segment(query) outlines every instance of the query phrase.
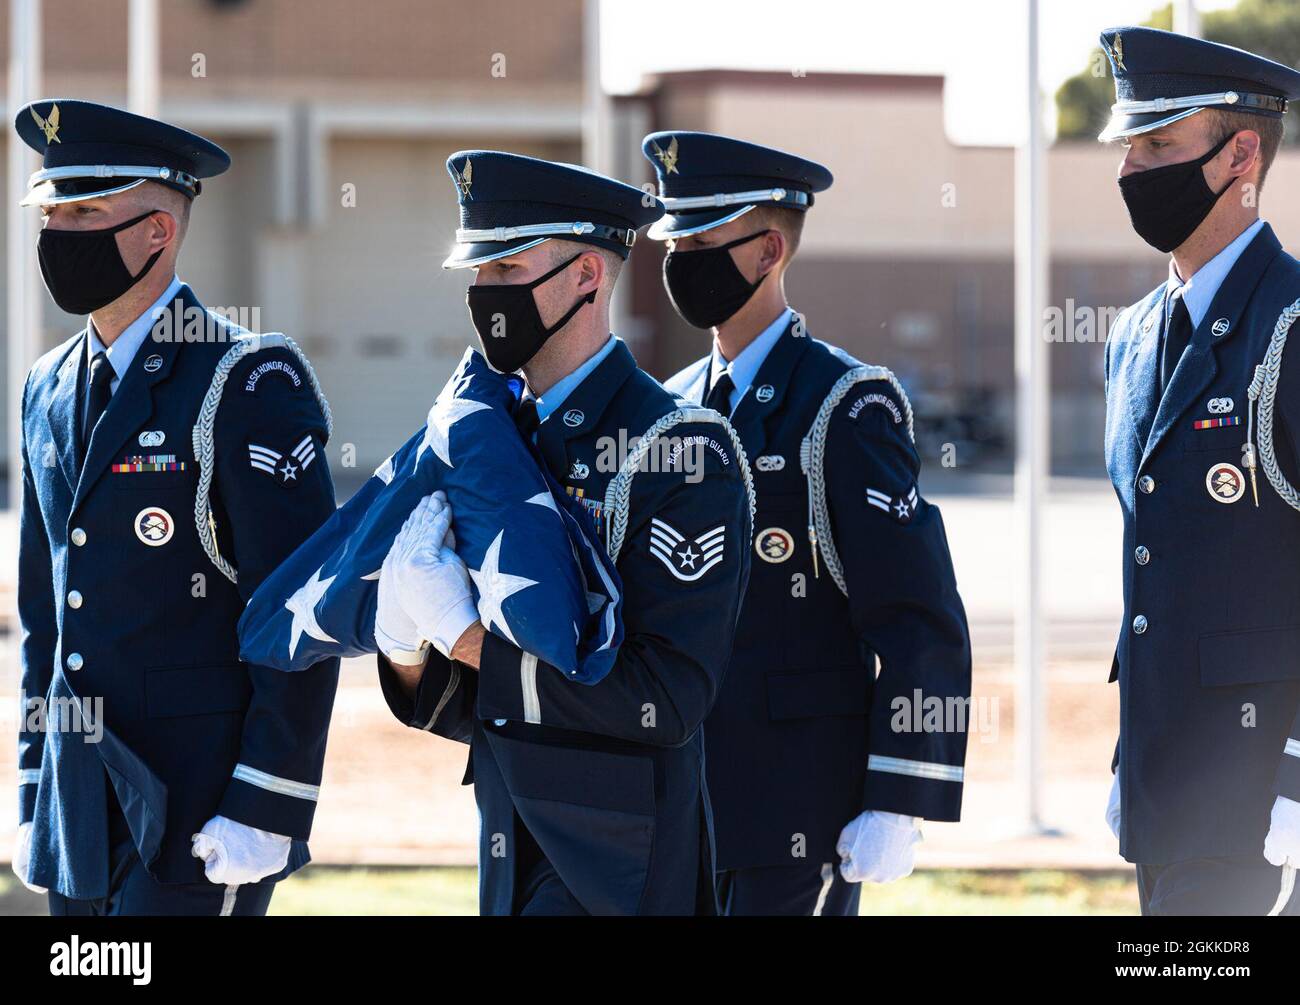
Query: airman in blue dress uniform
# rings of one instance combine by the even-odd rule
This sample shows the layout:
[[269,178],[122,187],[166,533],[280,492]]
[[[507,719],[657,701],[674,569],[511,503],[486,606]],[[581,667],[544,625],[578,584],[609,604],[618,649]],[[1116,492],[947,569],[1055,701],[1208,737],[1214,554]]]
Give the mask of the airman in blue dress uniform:
[[1116,318],[1106,348],[1106,463],[1123,512],[1124,617],[1111,676],[1121,686],[1120,730],[1109,816],[1124,857],[1136,865],[1143,912],[1152,915],[1298,913],[1293,876],[1300,859],[1300,584],[1294,573],[1300,554],[1300,501],[1294,496],[1300,423],[1300,355],[1276,356],[1278,318],[1300,298],[1300,266],[1259,216],[1258,197],[1282,136],[1282,113],[1300,91],[1300,72],[1238,49],[1148,28],[1123,27],[1100,36],[1116,81],[1116,104],[1102,139],[1124,141],[1119,187],[1137,234],[1171,258],[1169,280]]
[[[611,671],[596,685],[583,686],[479,624],[463,563],[443,542],[444,526],[407,524],[394,551],[409,534],[420,536],[430,564],[396,570],[403,588],[385,605],[387,566],[381,575],[377,631],[381,686],[395,716],[410,725],[471,744],[469,771],[481,815],[480,910],[493,915],[715,914],[711,823],[701,728],[721,685],[751,558],[752,493],[742,451],[725,419],[677,399],[637,366],[625,344],[609,332],[609,296],[638,230],[663,215],[659,201],[632,187],[581,168],[496,151],[463,151],[447,161],[462,213],[456,246],[443,267],[476,269],[467,304],[486,359],[501,373],[521,370],[528,383],[517,417],[522,432],[537,446],[537,462],[568,492],[584,501],[622,579],[625,637]],[[642,467],[633,447],[649,434],[687,448]],[[625,494],[608,489],[625,470],[631,477]]]
[[56,98],[18,111],[19,138],[45,156],[24,202],[46,213],[37,253],[48,290],[60,308],[90,317],[82,330],[39,359],[26,378],[22,412],[22,498],[18,588],[24,716],[19,733],[19,838],[14,870],[33,889],[47,889],[53,914],[262,914],[276,881],[305,863],[338,667],[334,659],[295,675],[239,662],[236,622],[257,584],[333,511],[334,495],[325,453],[329,413],[306,359],[284,335],[254,335],[205,308],[173,272],[193,203],[205,180],[226,170],[230,159],[219,146],[175,126],[90,102]]
[[669,389],[731,417],[753,467],[757,500],[755,561],[725,682],[705,729],[718,849],[720,902],[728,914],[857,914],[861,881],[885,882],[909,874],[921,819],[957,820],[961,809],[970,672],[968,631],[939,510],[920,494],[910,403],[894,375],[811,337],[806,318],[788,307],[782,281],[799,241],[806,211],[833,180],[826,167],[796,155],[728,137],[685,131],[653,133],[643,143],[668,211],[649,236],[669,242],[663,272],[667,294],[685,321],[714,333],[713,352],[667,381]]

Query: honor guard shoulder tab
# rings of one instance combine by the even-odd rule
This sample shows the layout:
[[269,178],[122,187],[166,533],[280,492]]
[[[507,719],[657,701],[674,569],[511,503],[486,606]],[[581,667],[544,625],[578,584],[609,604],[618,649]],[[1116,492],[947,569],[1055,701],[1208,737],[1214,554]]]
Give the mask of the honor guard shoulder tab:
[[211,382],[205,395],[192,434],[193,449],[199,473],[194,512],[195,524],[202,547],[217,569],[233,583],[238,581],[238,571],[220,555],[217,545],[214,520],[210,504],[210,493],[215,461],[215,420],[229,376],[240,361],[257,352],[272,349],[284,349],[293,355],[300,364],[322,411],[328,437],[332,432],[332,417],[330,409],[310,362],[293,339],[282,333],[253,333],[223,320],[234,332],[233,343],[216,365]]
[[728,420],[713,410],[679,399],[674,410],[662,416],[645,431],[631,448],[616,474],[607,485],[604,504],[606,516],[606,550],[611,560],[617,562],[623,545],[628,522],[630,497],[633,478],[658,438],[681,426],[690,425],[713,424],[722,427],[733,449],[748,499],[749,525],[746,537],[746,548],[752,539],[756,509],[756,500],[750,466],[740,439]]
[[823,555],[828,572],[840,590],[847,598],[848,592],[842,564],[834,544],[826,498],[824,470],[825,447],[832,414],[853,387],[862,382],[879,381],[887,383],[897,397],[901,408],[900,420],[904,421],[909,439],[914,442],[913,414],[909,399],[893,372],[884,367],[872,365],[857,365],[843,374],[830,389],[800,447],[800,463],[808,488],[808,535],[816,575],[818,550]]

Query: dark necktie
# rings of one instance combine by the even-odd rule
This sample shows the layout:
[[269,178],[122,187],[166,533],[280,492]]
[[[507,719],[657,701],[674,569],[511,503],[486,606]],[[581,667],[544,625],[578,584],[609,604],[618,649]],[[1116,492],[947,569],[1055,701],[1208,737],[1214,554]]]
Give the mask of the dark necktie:
[[95,355],[91,362],[89,370],[89,379],[81,443],[81,451],[83,464],[95,426],[106,409],[112,397],[111,382],[115,374],[105,352],[101,351]]
[[536,401],[530,398],[524,398],[520,402],[515,414],[515,422],[521,434],[527,442],[532,442],[533,435],[540,426],[540,421]]
[[730,396],[735,386],[729,372],[724,371],[719,377],[715,385],[710,389],[705,402],[706,407],[713,409],[723,415],[729,417],[731,413]]
[[1193,326],[1189,312],[1181,296],[1175,296],[1169,323],[1166,329],[1161,350],[1160,373],[1160,386],[1162,395],[1170,382],[1179,361],[1190,343],[1193,333]]

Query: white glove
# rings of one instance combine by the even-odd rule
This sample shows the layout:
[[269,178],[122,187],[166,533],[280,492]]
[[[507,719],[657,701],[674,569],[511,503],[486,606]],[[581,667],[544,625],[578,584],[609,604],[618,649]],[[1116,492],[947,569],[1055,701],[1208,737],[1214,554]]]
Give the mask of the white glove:
[[1271,865],[1280,867],[1289,864],[1295,867],[1300,867],[1300,803],[1283,796],[1278,796],[1272,809],[1270,827],[1265,840],[1263,856]]
[[1118,840],[1120,836],[1121,816],[1121,792],[1118,768],[1114,775],[1105,812],[1106,820],[1114,836]]
[[31,884],[28,879],[28,875],[30,863],[30,853],[33,836],[33,825],[30,821],[19,825],[16,836],[12,859],[12,869],[17,877],[29,891],[41,895],[48,893],[48,889]]
[[192,855],[205,861],[205,877],[214,884],[241,885],[253,883],[283,870],[287,864],[291,846],[291,838],[261,830],[218,815],[207,822],[198,834],[193,835]]
[[454,549],[454,539],[450,531],[452,512],[444,493],[438,491],[422,500],[408,517],[384,561],[379,580],[375,631],[377,644],[386,655],[393,650],[415,650],[426,639],[446,657],[465,630],[479,618],[467,568]]
[[911,875],[914,863],[914,847],[921,839],[918,818],[889,812],[867,810],[844,827],[837,842],[837,851],[841,857],[840,871],[844,879],[851,883],[863,882],[886,883]]

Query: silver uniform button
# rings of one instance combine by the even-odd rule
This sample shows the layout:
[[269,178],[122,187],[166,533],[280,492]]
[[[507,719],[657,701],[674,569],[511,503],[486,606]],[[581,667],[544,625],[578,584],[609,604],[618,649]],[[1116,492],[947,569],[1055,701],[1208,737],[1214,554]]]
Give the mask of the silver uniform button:
[[1138,546],[1135,551],[1135,558],[1137,563],[1144,566],[1148,564],[1151,556],[1149,550],[1144,546]]
[[70,536],[73,544],[79,547],[85,544],[87,537],[86,533],[83,529],[78,527],[73,529]]
[[73,590],[68,593],[67,600],[68,605],[73,609],[77,609],[81,608],[83,602],[83,598],[79,591]]
[[66,663],[67,668],[71,671],[79,671],[83,666],[84,662],[81,654],[75,652],[68,655]]
[[1133,631],[1137,634],[1141,634],[1145,633],[1148,627],[1148,619],[1143,615],[1139,615],[1134,618],[1132,625]]
[[1154,492],[1156,485],[1154,478],[1149,475],[1144,475],[1139,480],[1138,485],[1141,491],[1147,494]]
[[502,727],[507,724],[507,720],[503,718],[499,718],[494,720],[494,725],[498,727]]

